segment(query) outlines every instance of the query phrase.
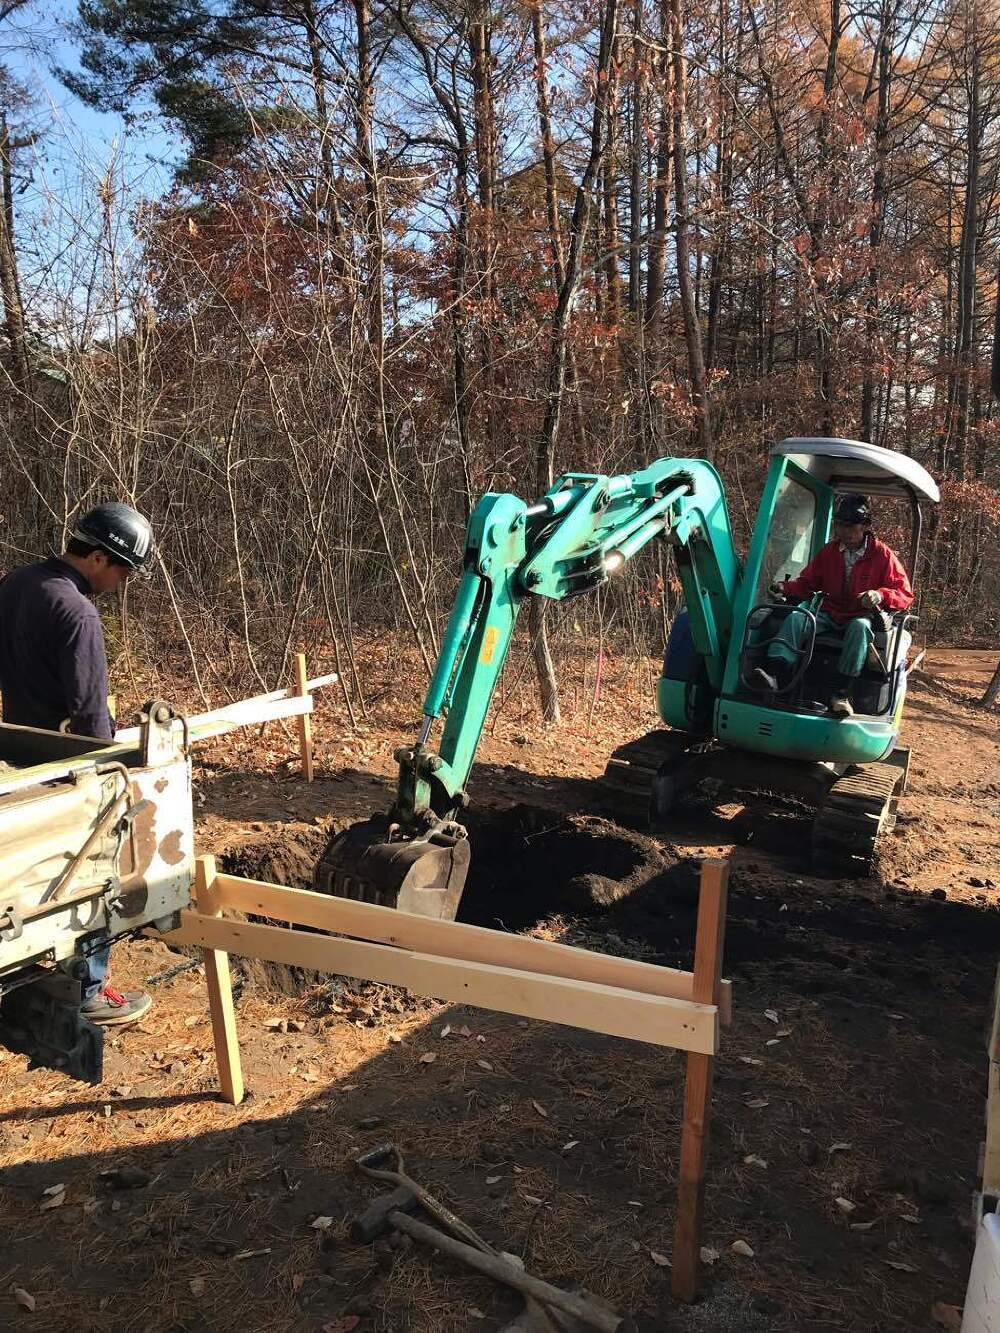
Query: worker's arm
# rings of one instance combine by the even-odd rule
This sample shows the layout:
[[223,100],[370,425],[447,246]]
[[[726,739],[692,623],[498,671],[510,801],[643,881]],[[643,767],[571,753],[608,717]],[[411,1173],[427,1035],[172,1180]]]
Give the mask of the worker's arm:
[[92,613],[75,617],[65,627],[65,634],[58,650],[58,664],[69,723],[69,731],[74,734],[109,740],[113,738],[113,726],[108,709],[108,673],[104,637],[99,616],[95,609]]
[[882,608],[891,611],[900,611],[907,610],[913,602],[914,596],[908,575],[905,568],[896,553],[886,547],[884,569],[881,574],[882,582],[875,590],[880,594]]

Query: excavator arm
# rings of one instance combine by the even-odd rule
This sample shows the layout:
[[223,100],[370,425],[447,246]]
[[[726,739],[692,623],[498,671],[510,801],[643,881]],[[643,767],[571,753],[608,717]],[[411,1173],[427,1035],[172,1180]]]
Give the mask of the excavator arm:
[[[696,651],[702,656],[711,686],[720,689],[739,573],[721,481],[711,465],[698,459],[660,459],[641,471],[615,476],[575,473],[563,474],[540,501],[530,505],[510,494],[486,494],[476,505],[468,525],[462,578],[423,708],[423,721],[417,742],[396,751],[399,773],[396,800],[387,815],[378,815],[335,836],[318,863],[314,882],[320,890],[450,919],[456,912],[470,858],[465,831],[456,818],[467,803],[466,784],[522,605],[533,595],[557,601],[591,592],[619,572],[628,561],[658,536],[675,546]],[[444,716],[438,749],[429,744],[434,726]]]

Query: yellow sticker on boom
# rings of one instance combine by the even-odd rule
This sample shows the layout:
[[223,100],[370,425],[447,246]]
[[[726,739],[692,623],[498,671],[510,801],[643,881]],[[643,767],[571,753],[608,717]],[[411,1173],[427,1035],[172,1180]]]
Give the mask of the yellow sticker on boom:
[[494,658],[496,647],[499,637],[499,629],[494,626],[489,626],[485,632],[480,660],[482,664],[488,665],[492,664]]

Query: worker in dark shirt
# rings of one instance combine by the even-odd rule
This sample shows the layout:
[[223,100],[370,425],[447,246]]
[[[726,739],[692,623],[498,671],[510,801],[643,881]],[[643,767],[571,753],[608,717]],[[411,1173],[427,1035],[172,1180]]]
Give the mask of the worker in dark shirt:
[[[13,571],[0,583],[0,689],[5,723],[70,732],[104,741],[113,739],[115,724],[108,707],[108,672],[102,622],[91,597],[116,591],[130,574],[144,572],[152,554],[152,532],[149,522],[133,508],[119,503],[107,503],[90,510],[79,519],[63,554]],[[88,1021],[109,1026],[134,1022],[150,1009],[151,999],[140,992],[119,993],[107,983],[109,948],[105,946],[90,954],[81,1010]]]

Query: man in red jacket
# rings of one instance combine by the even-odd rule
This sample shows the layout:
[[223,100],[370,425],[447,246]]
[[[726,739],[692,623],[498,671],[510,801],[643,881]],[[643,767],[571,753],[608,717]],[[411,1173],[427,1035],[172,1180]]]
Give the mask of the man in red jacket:
[[[774,586],[774,591],[791,600],[808,599],[818,592],[824,594],[817,616],[817,633],[842,635],[843,645],[838,662],[838,678],[829,702],[830,711],[841,718],[854,715],[850,697],[856,679],[864,665],[874,636],[870,612],[905,610],[912,604],[913,594],[907,573],[897,554],[872,534],[869,501],[860,494],[846,494],[839,499],[834,512],[833,540],[826,544],[795,578]],[[768,648],[766,667],[757,669],[750,678],[760,689],[775,692],[787,682],[795,665],[808,622],[805,616],[788,615],[781,630]]]

